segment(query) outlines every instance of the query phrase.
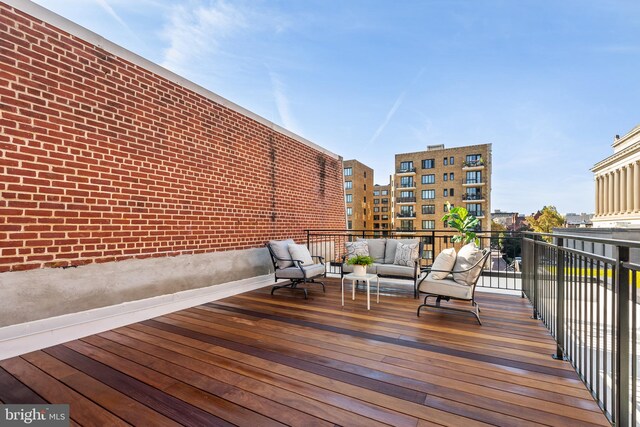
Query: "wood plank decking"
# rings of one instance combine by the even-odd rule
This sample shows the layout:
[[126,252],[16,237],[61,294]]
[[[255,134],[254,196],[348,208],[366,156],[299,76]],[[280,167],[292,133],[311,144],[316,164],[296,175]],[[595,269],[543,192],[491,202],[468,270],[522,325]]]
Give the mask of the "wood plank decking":
[[373,303],[368,313],[363,290],[359,290],[355,302],[348,297],[341,308],[339,280],[327,279],[327,293],[312,285],[307,301],[301,293],[284,289],[271,296],[267,288],[221,300],[0,362],[0,401],[7,403],[70,403],[73,425],[245,425],[256,427],[275,425],[414,426],[439,425],[468,426],[488,424],[512,426],[536,425],[610,425],[569,364],[551,359],[556,345],[539,321],[530,319],[531,309],[525,299],[513,296],[479,293],[484,326],[478,326],[472,316],[423,310],[420,319],[414,314],[419,302],[413,299],[411,290],[383,286],[380,304]]

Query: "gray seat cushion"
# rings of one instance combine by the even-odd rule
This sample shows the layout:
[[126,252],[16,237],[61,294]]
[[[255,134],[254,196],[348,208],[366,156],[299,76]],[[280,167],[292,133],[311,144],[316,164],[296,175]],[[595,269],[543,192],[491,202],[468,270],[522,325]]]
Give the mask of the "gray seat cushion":
[[[277,278],[288,279],[300,279],[304,278],[303,272],[299,268],[294,266],[278,270],[276,273]],[[320,276],[325,273],[325,265],[321,264],[314,264],[307,266],[303,266],[307,278],[311,278]]]
[[394,264],[396,251],[397,247],[397,243],[400,242],[406,244],[419,243],[419,239],[387,239],[385,250],[384,264]]
[[419,286],[419,291],[426,293],[445,296],[467,300],[471,300],[473,289],[475,287],[461,284],[453,280],[450,274],[447,279],[433,280],[430,273]]
[[374,262],[379,263],[385,263],[385,258],[386,238],[378,239],[369,239],[357,238],[357,241],[366,241],[368,245],[369,255],[373,258]]
[[[367,266],[366,272],[369,274],[376,274],[378,268],[380,264],[378,264],[374,263],[374,264]],[[355,266],[344,263],[342,266],[342,270],[344,274],[352,273],[354,269],[354,267]]]
[[377,274],[384,276],[396,276],[401,277],[414,278],[414,267],[403,266],[399,265],[391,264],[380,264],[377,269]]
[[269,246],[276,257],[284,260],[277,260],[276,262],[279,268],[283,269],[294,265],[290,255],[288,245],[291,244],[296,244],[291,238],[286,240],[279,241],[273,240],[268,242]]

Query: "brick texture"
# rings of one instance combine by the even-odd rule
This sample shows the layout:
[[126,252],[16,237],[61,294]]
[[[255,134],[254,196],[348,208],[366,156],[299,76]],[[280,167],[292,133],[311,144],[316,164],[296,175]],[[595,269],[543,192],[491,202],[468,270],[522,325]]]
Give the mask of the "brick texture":
[[259,247],[268,239],[293,237],[302,242],[307,228],[345,228],[341,163],[336,159],[284,134],[67,33],[0,3],[0,272],[116,261],[125,259],[202,253]]

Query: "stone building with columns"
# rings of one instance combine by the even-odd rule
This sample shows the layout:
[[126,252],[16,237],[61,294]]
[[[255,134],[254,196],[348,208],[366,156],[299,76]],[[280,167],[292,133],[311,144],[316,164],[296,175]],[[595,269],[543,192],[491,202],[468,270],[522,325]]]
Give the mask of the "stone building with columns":
[[593,228],[640,228],[640,124],[623,136],[616,136],[612,145],[614,154],[599,162],[591,169],[595,176],[595,214],[593,221]]

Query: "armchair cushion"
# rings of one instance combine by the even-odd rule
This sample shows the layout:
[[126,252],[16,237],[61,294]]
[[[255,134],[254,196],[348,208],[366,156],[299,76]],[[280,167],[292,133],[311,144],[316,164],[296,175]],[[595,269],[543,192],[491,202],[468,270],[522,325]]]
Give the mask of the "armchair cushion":
[[369,256],[369,252],[368,243],[365,239],[361,241],[351,242],[345,242],[346,256],[346,261],[352,258],[360,255],[365,256]]
[[418,257],[418,243],[407,243],[407,244],[399,242],[397,245],[393,264],[397,265],[410,267],[413,266],[415,261]]
[[456,271],[468,270],[481,260],[484,254],[481,250],[476,247],[474,243],[469,243],[461,248],[457,255],[455,264],[453,270],[453,280],[458,283],[469,286],[473,285],[473,284],[481,272],[483,267],[482,263],[469,271],[464,271],[456,274]]
[[473,286],[467,286],[466,284],[457,282],[452,279],[451,275],[444,279],[434,280],[431,272],[420,285],[419,288],[420,292],[456,298],[466,300],[470,300],[473,295]]
[[276,263],[280,269],[286,268],[294,265],[290,255],[288,245],[296,243],[291,239],[281,241],[273,240],[268,243],[273,253],[277,258]]
[[276,273],[276,277],[279,279],[301,279],[305,277],[308,278],[312,278],[317,277],[325,273],[325,265],[321,264],[311,264],[313,265],[298,267],[294,266],[279,270]]
[[430,274],[431,277],[436,280],[440,280],[446,278],[448,274],[452,271],[456,262],[456,253],[455,248],[449,248],[441,251],[434,261],[431,267],[432,270],[440,270],[438,271],[432,271]]
[[294,244],[288,244],[288,248],[291,258],[295,260],[300,260],[305,266],[314,264],[312,257],[306,245]]
[[395,256],[398,243],[410,244],[415,243],[419,243],[419,239],[388,239],[386,243],[385,249],[385,253],[384,264],[394,264],[395,260]]
[[388,240],[384,238],[380,239],[369,239],[357,238],[357,241],[366,241],[368,245],[369,256],[371,256],[376,263],[384,263],[385,255],[385,250],[387,241]]

